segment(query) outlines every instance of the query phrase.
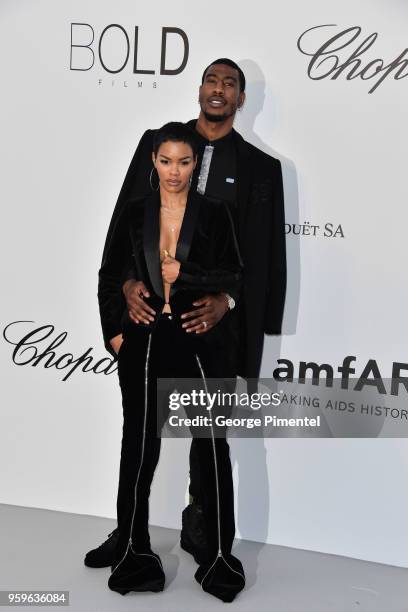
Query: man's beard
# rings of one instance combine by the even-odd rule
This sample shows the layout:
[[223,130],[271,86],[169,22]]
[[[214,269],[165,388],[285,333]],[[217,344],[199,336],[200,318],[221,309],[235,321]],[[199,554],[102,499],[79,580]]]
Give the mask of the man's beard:
[[[230,110],[230,112],[226,112],[222,114],[210,114],[212,113],[202,109],[204,115],[207,121],[215,123],[224,121],[230,117],[234,117],[236,113],[236,107],[232,106]],[[201,107],[202,108],[202,104]]]
[[207,121],[212,122],[221,122],[226,120],[229,116],[227,113],[222,114],[214,115],[206,111],[202,111]]

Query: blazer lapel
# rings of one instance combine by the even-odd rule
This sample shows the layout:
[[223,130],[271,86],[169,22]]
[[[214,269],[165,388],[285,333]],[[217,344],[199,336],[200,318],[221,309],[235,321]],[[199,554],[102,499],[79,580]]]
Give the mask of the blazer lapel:
[[187,260],[190,251],[191,245],[200,207],[201,197],[193,192],[189,192],[187,203],[179,235],[175,256],[178,261],[183,262]]
[[145,208],[143,232],[143,248],[147,267],[151,283],[156,294],[164,299],[163,285],[162,281],[159,246],[160,236],[160,195],[158,190],[146,199]]
[[249,200],[251,177],[252,172],[251,161],[248,147],[242,136],[233,129],[233,134],[237,151],[237,190],[238,210],[239,234],[240,242],[245,252],[245,229],[247,225],[248,204]]
[[[201,196],[196,193],[189,191],[187,203],[180,231],[175,255],[175,259],[181,262],[187,261],[191,247],[191,245],[197,221],[201,203]],[[170,297],[174,295],[176,288],[172,285],[170,288]]]

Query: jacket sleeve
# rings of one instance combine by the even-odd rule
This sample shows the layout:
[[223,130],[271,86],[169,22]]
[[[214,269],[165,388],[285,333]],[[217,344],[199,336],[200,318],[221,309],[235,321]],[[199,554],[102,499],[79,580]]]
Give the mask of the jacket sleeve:
[[177,287],[196,288],[210,292],[224,292],[230,294],[237,302],[241,290],[243,263],[240,254],[235,231],[233,219],[227,203],[221,201],[218,205],[218,215],[214,243],[217,250],[217,268],[207,269],[197,263],[189,261],[181,262],[179,274],[175,282]]
[[136,173],[139,166],[146,164],[146,160],[151,153],[152,149],[153,130],[147,130],[143,135],[139,142],[128,169],[114,209],[106,236],[102,259],[103,261],[107,249],[108,249],[111,236],[116,220],[122,209],[125,203],[132,195],[132,190],[134,183]]
[[284,197],[281,164],[279,160],[275,160],[274,187],[272,202],[270,240],[268,283],[265,313],[264,332],[267,334],[281,334],[281,330],[284,310],[287,278],[286,264],[285,226],[284,203]]
[[[120,319],[123,312],[126,307],[126,303],[122,292],[117,292],[114,300],[112,292],[108,300],[109,287],[113,289],[104,273],[109,269],[109,261],[111,261],[112,249],[111,241],[118,220],[123,212],[127,200],[131,197],[136,173],[139,166],[146,163],[147,156],[151,153],[152,147],[153,130],[147,130],[143,135],[139,142],[128,169],[113,212],[105,240],[102,258],[101,268],[99,272],[98,297],[100,314],[104,339],[106,348],[112,355],[116,356],[109,342],[110,339],[121,332]],[[136,273],[134,267],[133,262],[129,260],[127,269],[123,272],[122,283],[131,278],[136,278]]]
[[126,307],[126,303],[122,291],[122,286],[126,278],[127,271],[133,266],[132,247],[130,238],[128,218],[128,206],[124,203],[117,215],[114,223],[110,230],[110,237],[105,249],[101,266],[99,270],[98,294],[99,309],[105,347],[115,358],[116,356],[110,344],[110,340],[122,332],[121,318]]

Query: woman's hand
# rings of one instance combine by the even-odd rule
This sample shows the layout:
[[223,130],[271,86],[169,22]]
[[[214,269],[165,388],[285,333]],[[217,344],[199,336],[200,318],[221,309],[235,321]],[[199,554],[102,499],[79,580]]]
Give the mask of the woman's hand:
[[119,353],[120,347],[123,341],[123,336],[124,335],[120,334],[110,339],[110,343],[116,355]]
[[161,269],[163,280],[167,283],[171,284],[175,282],[179,274],[180,266],[180,262],[175,259],[169,255],[166,255],[162,262]]

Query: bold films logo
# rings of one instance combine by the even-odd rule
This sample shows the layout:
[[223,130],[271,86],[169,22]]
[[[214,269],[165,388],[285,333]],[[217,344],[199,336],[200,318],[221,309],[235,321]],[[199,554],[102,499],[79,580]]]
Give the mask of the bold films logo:
[[69,66],[71,71],[90,72],[98,72],[98,85],[103,85],[127,87],[131,86],[157,88],[160,77],[173,77],[179,75],[186,67],[189,57],[189,40],[185,31],[178,27],[172,27],[166,26],[154,32],[144,30],[137,25],[127,28],[118,23],[109,24],[100,30],[88,23],[71,22],[70,49],[70,59]]

